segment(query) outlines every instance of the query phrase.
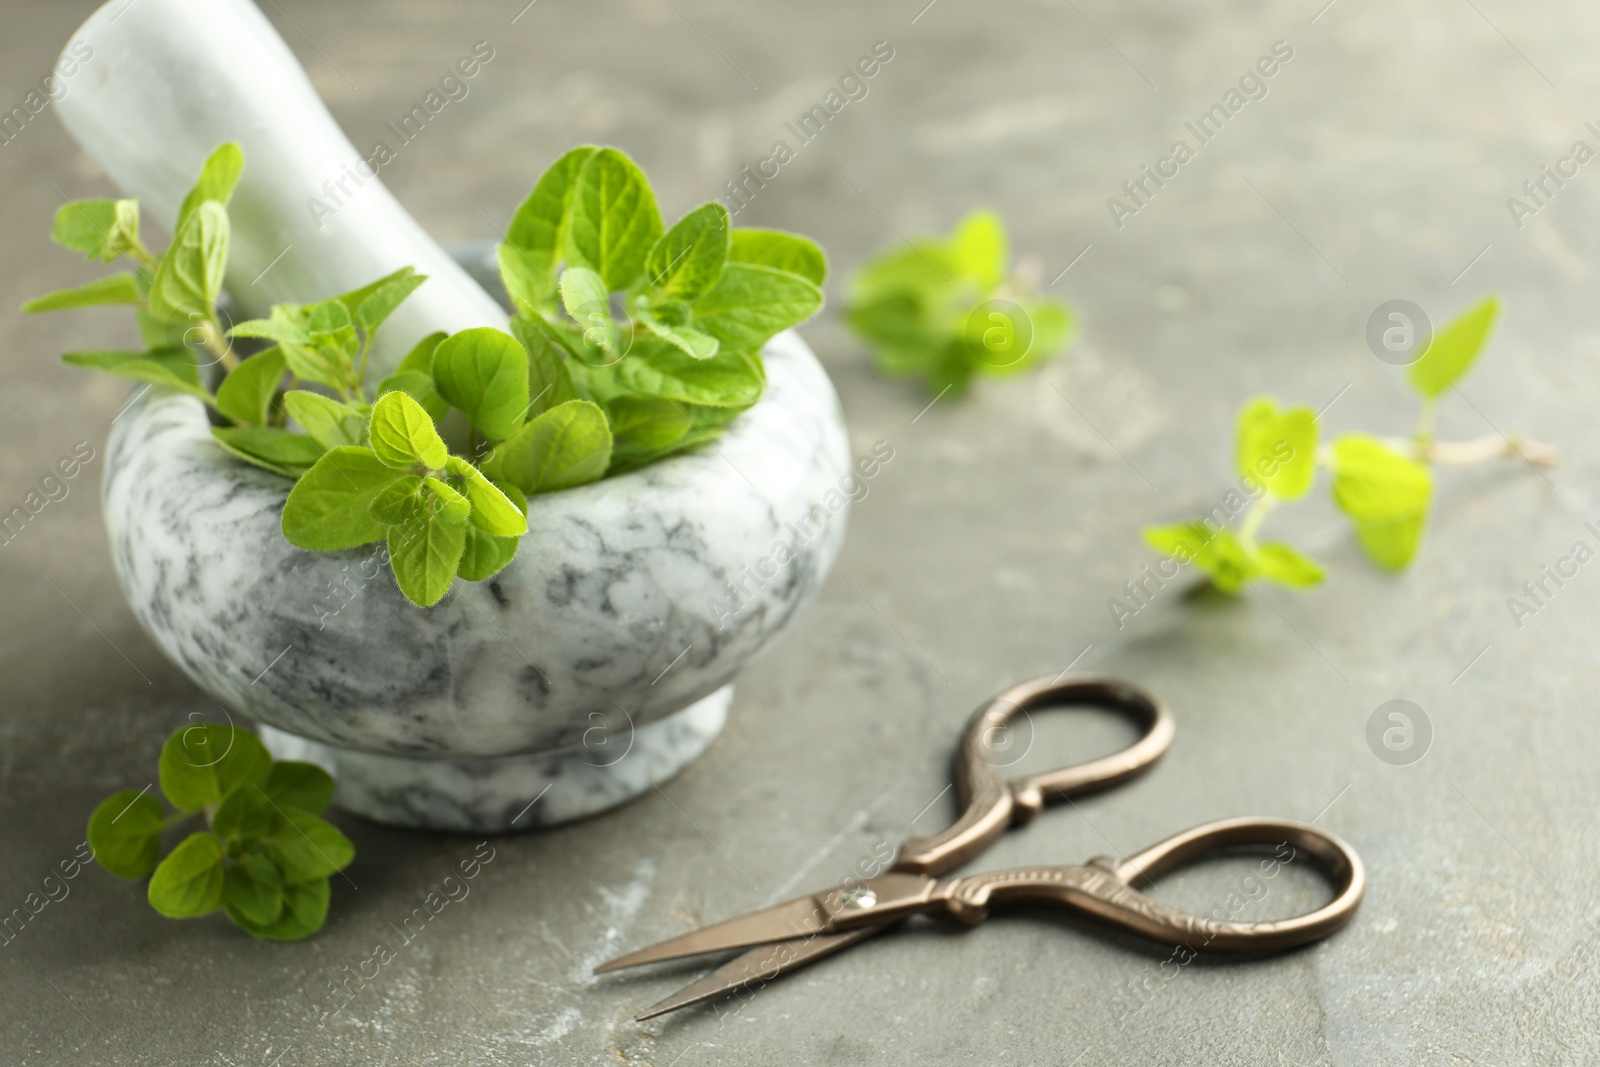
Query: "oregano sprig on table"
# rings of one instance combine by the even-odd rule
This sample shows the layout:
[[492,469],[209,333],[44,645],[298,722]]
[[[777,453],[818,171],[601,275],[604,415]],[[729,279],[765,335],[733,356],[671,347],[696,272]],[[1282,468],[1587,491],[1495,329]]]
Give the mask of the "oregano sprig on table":
[[[527,528],[528,499],[630,471],[711,440],[763,396],[766,380],[759,349],[776,334],[819,310],[827,261],[814,242],[777,230],[732,229],[726,209],[708,202],[666,228],[646,176],[618,149],[582,146],[556,160],[518,209],[498,251],[502,280],[518,311],[509,332],[481,327],[421,338],[393,372],[371,387],[369,361],[377,331],[425,278],[406,266],[361,288],[307,305],[279,304],[268,316],[223,329],[216,311],[229,244],[227,204],[244,164],[236,144],[214,151],[179,214],[177,239],[157,258],[139,240],[136,201],[73,201],[59,211],[52,237],[95,262],[127,257],[136,270],[26,304],[30,312],[121,302],[135,305],[147,346],[143,352],[72,353],[64,360],[187,393],[210,405],[218,444],[239,459],[295,480],[283,512],[282,529],[292,545],[331,552],[382,541],[401,592],[420,606],[439,602],[455,579],[486,580],[510,563]],[[213,392],[201,371],[213,363],[224,373]],[[235,340],[265,346],[248,356],[234,349]],[[460,441],[441,428],[465,425]]]
[[[97,862],[111,873],[129,879],[150,878],[146,895],[153,909],[170,918],[194,918],[223,910],[235,924],[255,938],[298,941],[320,930],[329,906],[331,875],[345,868],[354,858],[354,846],[338,829],[319,816],[333,797],[334,782],[323,770],[311,764],[273,760],[255,734],[227,723],[202,723],[179,729],[164,743],[159,760],[159,788],[176,811],[169,815],[149,790],[121,789],[96,806],[88,822],[88,840]],[[201,818],[207,827],[192,832],[162,858],[162,833]]]
[[1071,337],[1075,325],[1070,308],[1060,300],[1035,294],[1026,272],[1009,267],[1009,238],[998,215],[981,209],[966,216],[948,236],[913,239],[871,261],[852,278],[846,322],[875,348],[878,368],[889,377],[919,377],[931,395],[964,394],[975,374],[1001,375],[1022,372],[1057,354]]
[[[1480,354],[1498,314],[1498,300],[1491,295],[1458,316],[1437,333],[1408,371],[1408,381],[1422,402],[1416,427],[1409,438],[1385,438],[1347,433],[1319,447],[1316,413],[1307,407],[1280,408],[1272,397],[1260,396],[1248,401],[1237,416],[1235,459],[1242,489],[1231,491],[1211,514],[1174,525],[1146,527],[1143,537],[1151,547],[1202,572],[1219,591],[1232,594],[1257,577],[1298,588],[1319,584],[1325,575],[1321,565],[1286,544],[1259,540],[1263,521],[1278,505],[1304,497],[1313,486],[1318,466],[1332,471],[1332,501],[1350,520],[1358,542],[1371,561],[1388,570],[1404,570],[1419,549],[1433,496],[1433,466],[1470,464],[1515,455],[1540,466],[1556,463],[1555,450],[1538,442],[1494,435],[1468,442],[1442,442],[1434,437],[1435,408],[1440,398],[1464,376]],[[1237,531],[1226,524],[1242,512]]]

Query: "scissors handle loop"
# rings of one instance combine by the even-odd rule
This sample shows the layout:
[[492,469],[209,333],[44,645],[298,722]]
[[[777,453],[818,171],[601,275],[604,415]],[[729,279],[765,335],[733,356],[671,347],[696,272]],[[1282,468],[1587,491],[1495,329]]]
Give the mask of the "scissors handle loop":
[[[902,844],[892,869],[899,872],[937,875],[953,870],[981,852],[1012,825],[1030,820],[1047,802],[1110,787],[1142,772],[1164,754],[1173,739],[1174,723],[1165,705],[1152,695],[1119,679],[1097,675],[1071,675],[1031,680],[1012,687],[981,706],[969,720],[954,759],[954,783],[963,812],[954,824],[935,836],[908,839]],[[1028,717],[1035,708],[1088,704],[1127,715],[1143,728],[1143,735],[1127,749],[1088,762],[1017,779],[1007,779],[1002,768],[1019,760],[1022,754],[1000,756],[997,750],[1012,736],[1016,716]]]
[[[1163,943],[1221,952],[1273,951],[1298,946],[1327,936],[1350,920],[1365,893],[1365,874],[1361,859],[1346,843],[1309,825],[1288,820],[1241,818],[1204,824],[1167,839],[1119,863],[1102,857],[1082,866],[1026,868],[965,877],[942,883],[929,894],[924,910],[939,910],[970,925],[983,919],[990,907],[1025,902],[1065,905]],[[1333,900],[1309,913],[1271,922],[1234,922],[1231,917],[1239,906],[1222,904],[1207,917],[1172,908],[1132,888],[1132,883],[1150,878],[1205,853],[1245,844],[1273,848],[1272,860],[1263,860],[1259,869],[1265,879],[1275,876],[1279,867],[1308,858],[1328,875],[1335,889]]]

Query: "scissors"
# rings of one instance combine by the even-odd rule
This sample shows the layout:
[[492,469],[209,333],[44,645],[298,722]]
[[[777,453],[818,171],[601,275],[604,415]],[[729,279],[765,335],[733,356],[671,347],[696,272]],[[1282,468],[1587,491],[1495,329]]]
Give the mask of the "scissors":
[[[740,947],[750,950],[635,1016],[639,1021],[758,984],[855,944],[914,914],[932,915],[972,926],[984,920],[989,909],[1022,904],[1048,905],[1084,913],[1162,943],[1220,952],[1268,952],[1302,945],[1328,936],[1350,920],[1365,893],[1365,868],[1356,853],[1339,838],[1296,820],[1252,817],[1228,819],[1193,827],[1121,860],[1100,855],[1079,866],[1038,866],[940,880],[992,845],[1009,828],[1025,825],[1048,803],[1110,788],[1142,773],[1166,752],[1174,736],[1174,721],[1164,703],[1135,686],[1105,675],[1073,675],[1029,681],[1012,687],[979,707],[968,721],[954,759],[954,784],[964,811],[941,834],[904,840],[885,874],[851,882],[680,935],[597,966],[595,974]],[[1132,888],[1208,852],[1240,846],[1288,847],[1319,865],[1334,887],[1334,899],[1309,913],[1270,922],[1236,922],[1189,913],[1166,905]],[[1046,707],[1085,705],[1111,710],[1132,719],[1143,731],[1130,747],[1084,764],[1007,780],[995,758],[1013,719]]]

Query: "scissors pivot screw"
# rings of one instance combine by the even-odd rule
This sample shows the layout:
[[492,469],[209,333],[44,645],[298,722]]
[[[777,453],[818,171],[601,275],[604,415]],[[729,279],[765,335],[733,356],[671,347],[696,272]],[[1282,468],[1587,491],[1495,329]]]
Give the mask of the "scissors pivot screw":
[[841,899],[844,906],[850,908],[864,909],[873,907],[877,902],[877,895],[869,886],[859,885],[844,889],[841,893]]

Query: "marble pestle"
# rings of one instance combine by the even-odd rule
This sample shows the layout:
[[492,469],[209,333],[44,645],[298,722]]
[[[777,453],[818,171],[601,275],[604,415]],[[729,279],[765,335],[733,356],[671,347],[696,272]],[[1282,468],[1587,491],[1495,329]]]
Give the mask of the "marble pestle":
[[[357,287],[410,264],[430,278],[390,319],[373,354],[375,367],[391,367],[419,337],[433,331],[507,325],[502,308],[430,238],[369,169],[331,116],[287,44],[251,0],[111,0],[92,15],[76,34],[95,50],[56,109],[67,130],[127,196],[138,198],[144,217],[168,230],[205,157],[223,140],[239,142],[247,162],[230,210],[232,235],[225,287],[243,316],[263,316],[277,302],[311,302]],[[330,203],[323,184],[352,174],[337,210],[316,220],[306,203],[313,196]]]

